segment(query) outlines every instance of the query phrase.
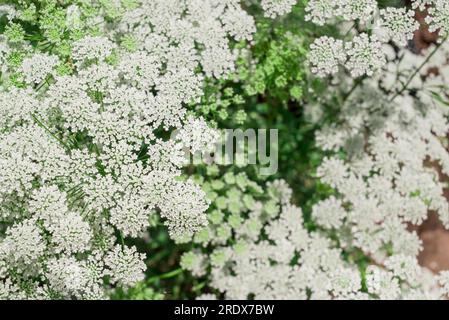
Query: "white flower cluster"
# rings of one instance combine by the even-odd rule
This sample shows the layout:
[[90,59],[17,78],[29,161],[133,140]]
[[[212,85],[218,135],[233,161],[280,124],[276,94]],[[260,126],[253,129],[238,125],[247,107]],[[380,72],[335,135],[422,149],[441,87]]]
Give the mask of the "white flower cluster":
[[[192,88],[182,88],[182,83],[191,82],[192,75],[190,70],[200,64],[206,76],[213,76],[218,77],[225,76],[230,72],[234,71],[234,63],[237,58],[237,53],[230,49],[229,42],[229,36],[237,40],[251,40],[255,27],[254,19],[240,8],[240,0],[229,0],[224,2],[213,0],[185,0],[181,1],[175,0],[156,0],[154,1],[143,1],[140,7],[124,14],[120,28],[123,32],[132,34],[138,39],[139,49],[153,52],[162,64],[168,63],[166,72],[168,76],[177,77],[177,82],[181,87],[177,88],[182,92],[192,92]],[[196,53],[194,48],[199,45],[205,48],[200,52]],[[172,42],[177,43],[177,46],[168,45]],[[202,83],[198,81],[200,88]]]
[[[343,258],[351,254],[350,248],[343,247],[325,232],[308,231],[305,227],[302,210],[289,202],[292,192],[283,180],[268,183],[266,190],[259,190],[265,196],[252,198],[249,191],[253,186],[249,186],[247,178],[238,175],[235,179],[227,173],[223,179],[236,183],[235,187],[231,187],[222,205],[216,200],[218,208],[210,213],[210,226],[196,237],[196,241],[209,250],[203,252],[200,247],[183,255],[181,262],[183,268],[191,271],[195,277],[210,277],[210,286],[222,293],[226,299],[395,299],[411,297],[420,297],[438,298],[443,292],[439,290],[438,279],[419,266],[414,257],[400,254],[390,256],[380,264],[372,264],[362,272],[352,259]],[[319,221],[323,221],[327,227],[337,229],[342,226],[345,213],[340,200],[331,198],[322,202],[313,208],[313,216]],[[211,182],[211,188],[220,189],[217,182]],[[240,200],[245,205],[235,208],[234,204]],[[210,186],[206,183],[206,190]]]
[[412,0],[412,8],[414,9],[418,9],[423,10],[427,8],[429,6],[435,1],[433,0]]
[[331,19],[333,18],[340,17],[347,21],[356,20],[366,21],[372,18],[377,9],[377,4],[376,0],[338,0],[334,1],[322,0],[309,0],[305,9],[307,14],[305,17],[306,21],[311,21],[318,25],[323,25]]
[[369,37],[367,34],[362,34],[355,37],[346,47],[346,52],[348,56],[348,59],[345,65],[350,72],[352,77],[356,78],[364,75],[371,76],[382,68],[386,62],[381,42],[374,36]]
[[418,21],[414,18],[415,12],[411,10],[404,8],[394,8],[390,7],[385,9],[380,10],[381,19],[379,23],[380,28],[383,32],[385,36],[384,41],[388,41],[391,40],[398,44],[402,45],[406,44],[408,40],[413,40],[414,32],[419,29],[419,25]]
[[49,76],[54,74],[54,68],[59,64],[59,59],[57,56],[39,53],[37,53],[32,56],[23,60],[20,70],[23,73],[25,82],[28,84],[39,84]]
[[377,0],[336,0],[337,9],[336,14],[339,16],[343,17],[344,20],[348,21],[355,20],[359,20],[363,22],[367,21],[372,18],[372,16],[376,13],[377,7]]
[[261,4],[262,8],[264,11],[265,16],[272,18],[276,18],[276,17],[284,15],[288,13],[292,10],[292,7],[296,4],[297,0],[261,0]]
[[[365,76],[371,76],[385,67],[388,54],[385,44],[391,41],[400,46],[405,46],[409,40],[413,39],[415,31],[421,26],[415,18],[415,11],[405,8],[389,7],[379,10],[376,0],[342,0],[336,1],[310,0],[306,8],[306,19],[318,25],[323,25],[333,19],[340,18],[346,21],[357,21],[361,22],[376,21],[372,30],[374,34],[370,36],[364,31],[359,34],[355,32],[346,32],[346,36],[352,35],[352,39],[342,44],[342,40],[337,40],[324,35],[312,44],[309,56],[311,71],[321,77],[336,74],[339,70],[339,66],[344,66],[354,78]],[[439,31],[442,38],[446,37],[449,29],[449,3],[444,0],[433,0],[429,1],[417,1],[413,3],[413,8],[428,8],[429,15],[425,18],[431,32]],[[367,28],[370,24],[360,24],[360,28]]]
[[370,37],[366,34],[361,34],[360,36],[356,36],[353,40],[344,44],[342,40],[335,39],[331,37],[325,36],[316,39],[310,48],[309,59],[311,66],[311,71],[321,77],[329,75],[336,74],[339,70],[339,66],[343,64],[354,78],[365,75],[372,75],[384,66],[386,62],[385,56],[383,50],[382,44],[375,35]]
[[[449,205],[444,193],[446,185],[441,175],[449,175],[449,161],[447,135],[449,128],[449,112],[430,98],[433,93],[444,94],[444,85],[449,79],[449,44],[445,43],[431,57],[414,54],[404,48],[396,52],[387,46],[383,48],[388,55],[375,56],[381,50],[367,48],[368,36],[361,34],[358,45],[347,46],[352,56],[353,70],[374,67],[367,62],[383,59],[389,69],[380,76],[363,81],[345,101],[337,119],[330,125],[321,129],[317,136],[318,144],[327,151],[335,151],[336,155],[326,158],[318,169],[317,176],[335,191],[333,195],[314,204],[311,209],[312,228],[307,228],[311,222],[305,222],[301,210],[290,203],[292,192],[283,181],[275,181],[264,190],[255,187],[245,175],[227,173],[220,179],[203,182],[203,188],[214,204],[209,214],[209,225],[195,236],[196,248],[182,256],[181,266],[197,277],[207,278],[210,286],[228,299],[441,299],[448,298],[448,271],[436,275],[418,264],[417,256],[422,249],[421,240],[411,226],[419,226],[427,217],[429,211],[436,212],[445,226],[449,227]],[[337,62],[343,52],[343,42],[337,53],[327,46],[327,51]],[[323,37],[313,45],[323,47],[338,40]],[[324,73],[335,67],[335,62],[318,71]],[[428,63],[415,78],[411,78],[424,62]],[[409,90],[400,91],[410,78]],[[200,298],[215,298],[208,293]],[[438,74],[431,72],[438,66]],[[370,72],[364,69],[358,75]],[[362,256],[363,264],[357,263]]]
[[[405,92],[393,97],[378,86],[379,80],[371,79],[355,90],[352,97],[343,105],[339,120],[318,132],[317,141],[325,149],[337,152],[344,150],[345,159],[335,156],[325,159],[319,168],[317,173],[321,180],[336,190],[337,194],[316,204],[313,208],[312,215],[318,225],[324,230],[332,230],[340,240],[340,246],[349,251],[355,248],[371,258],[373,265],[386,267],[391,272],[378,271],[372,265],[367,280],[368,292],[383,299],[411,298],[437,298],[445,294],[438,289],[437,278],[419,267],[416,258],[422,248],[421,241],[417,234],[409,229],[409,225],[420,225],[427,217],[429,210],[437,212],[444,225],[449,228],[449,205],[444,195],[445,184],[441,180],[441,174],[449,174],[449,159],[446,136],[449,129],[448,112],[425,95],[427,85],[440,86],[447,81],[448,74],[443,67],[441,75],[436,76],[426,73],[432,66],[432,58],[429,65],[423,71],[423,78],[412,87],[421,89],[418,97]],[[398,54],[414,62],[408,65],[410,71],[405,73],[408,77],[424,59],[405,50]],[[449,56],[446,45],[441,52],[442,57],[433,56],[446,64]],[[407,282],[414,288],[405,293],[399,294],[402,282]],[[424,278],[427,283],[420,283]]]
[[339,65],[347,59],[344,49],[344,44],[342,40],[340,40],[325,36],[323,36],[315,40],[313,44],[311,44],[310,48],[312,52],[309,59],[312,66],[311,71],[319,76],[324,77],[330,74],[334,74],[338,72]]
[[[349,266],[342,261],[339,251],[332,248],[329,240],[316,234],[310,236],[302,225],[302,213],[299,208],[286,204],[281,204],[279,218],[272,217],[266,226],[259,228],[260,235],[265,231],[269,237],[253,241],[246,239],[244,234],[237,238],[236,246],[215,249],[211,257],[220,256],[224,257],[218,263],[212,260],[211,285],[215,288],[224,293],[227,299],[247,299],[251,297],[258,299],[306,299],[347,298],[357,294],[361,287],[361,279],[358,270]],[[259,215],[263,213],[261,205],[256,203],[256,210],[249,213],[252,219],[260,219]]]
[[[186,240],[207,224],[206,211],[209,203],[200,187],[191,181],[179,179],[186,146],[192,152],[201,151],[212,144],[218,135],[203,120],[187,116],[185,105],[201,98],[204,76],[224,77],[233,69],[236,56],[231,47],[231,40],[249,40],[255,27],[253,19],[240,8],[239,1],[191,0],[141,1],[135,9],[124,12],[119,22],[112,29],[103,16],[96,16],[98,29],[95,36],[86,35],[73,43],[68,72],[61,75],[53,70],[59,63],[58,57],[44,53],[32,53],[17,70],[8,70],[6,77],[15,71],[24,74],[26,88],[4,87],[0,91],[0,271],[0,298],[106,298],[110,287],[128,287],[142,279],[145,269],[144,256],[122,242],[124,237],[138,237],[149,225],[149,218],[156,210],[164,220],[173,239]],[[122,39],[135,39],[135,47],[121,47]],[[163,138],[174,129],[180,129],[179,139]],[[67,9],[68,13],[78,12],[78,20],[80,12],[72,6]],[[0,47],[8,47],[3,38]]]
[[115,44],[107,38],[98,36],[94,37],[90,36],[86,36],[73,44],[72,53],[73,60],[80,66],[84,63],[88,62],[93,60],[101,62],[105,61],[105,59],[111,55],[115,47]]
[[430,25],[429,31],[433,32],[438,31],[440,32],[441,36],[447,38],[449,35],[449,2],[445,0],[432,0],[431,5],[428,9],[429,14],[426,18],[426,22]]
[[[284,181],[275,181],[268,184],[267,190],[263,190],[241,174],[234,176],[228,172],[224,178],[230,188],[226,193],[226,198],[219,197],[215,202],[219,208],[210,213],[210,225],[195,238],[203,247],[214,246],[208,256],[199,249],[184,254],[181,261],[182,267],[189,270],[196,276],[204,276],[210,266],[210,285],[224,294],[226,299],[293,299],[346,297],[357,294],[361,287],[361,279],[358,270],[346,264],[340,257],[340,252],[333,248],[329,240],[317,234],[310,235],[304,227],[301,209],[290,204],[291,191]],[[264,199],[256,200],[249,191],[256,187],[261,194],[270,196]],[[212,182],[211,188],[222,189],[216,182]]]

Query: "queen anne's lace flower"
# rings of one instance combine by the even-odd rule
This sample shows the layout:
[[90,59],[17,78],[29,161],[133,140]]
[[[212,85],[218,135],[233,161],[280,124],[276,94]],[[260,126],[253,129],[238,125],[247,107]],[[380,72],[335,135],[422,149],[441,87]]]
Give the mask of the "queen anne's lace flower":
[[75,4],[71,4],[73,5],[68,6],[67,10],[66,23],[67,27],[70,29],[76,29],[74,30],[80,29],[82,25],[81,18],[81,13],[80,8]]
[[434,32],[439,31],[441,37],[445,37],[449,36],[449,2],[445,0],[432,0],[432,6],[428,8],[428,16],[426,17],[426,21],[429,25],[429,31]]
[[72,54],[75,62],[79,64],[90,61],[95,60],[100,61],[104,61],[107,57],[111,55],[113,50],[115,47],[114,43],[108,39],[104,37],[94,37],[88,36],[79,40],[73,44]]
[[306,13],[307,13],[305,17],[306,21],[311,21],[316,24],[320,25],[324,25],[327,20],[337,15],[337,9],[338,7],[336,1],[322,0],[312,0],[308,2],[306,8]]
[[266,16],[272,18],[276,18],[277,16],[281,16],[286,14],[291,11],[292,7],[296,4],[297,0],[262,0],[261,5],[264,11]]
[[340,64],[345,61],[346,57],[343,46],[343,41],[332,38],[331,37],[323,36],[323,37],[316,39],[310,48],[309,59],[312,66],[311,71],[322,77],[334,74],[338,72],[338,68]]
[[[34,298],[106,298],[112,288],[132,286],[143,277],[145,269],[144,256],[126,245],[128,237],[139,237],[149,225],[151,216],[159,213],[167,227],[171,237],[178,241],[187,241],[207,224],[206,211],[210,202],[198,185],[191,180],[180,178],[185,152],[208,151],[218,135],[202,120],[187,115],[186,104],[200,100],[206,76],[226,77],[233,69],[237,54],[231,48],[231,41],[250,41],[255,28],[254,20],[240,7],[240,1],[218,2],[214,0],[137,1],[132,7],[117,1],[106,9],[102,7],[107,2],[86,4],[90,10],[76,6],[60,7],[58,25],[44,27],[53,28],[49,38],[66,31],[77,40],[72,43],[56,41],[55,55],[34,52],[15,65],[7,64],[5,75],[23,75],[24,83],[18,77],[17,86],[1,86],[0,93],[0,217],[4,232],[0,239],[0,296]],[[4,61],[9,54],[9,43],[0,37],[0,61]],[[179,138],[165,139],[175,129],[179,129]],[[31,51],[24,40],[14,46],[23,46],[26,52]],[[85,16],[90,11],[98,14]]]
[[[242,221],[243,225],[234,227],[240,230],[236,236],[229,239],[229,245],[218,245],[211,255],[212,270],[210,275],[212,286],[225,293],[225,297],[231,299],[245,299],[252,295],[257,299],[306,299],[309,293],[311,298],[328,298],[332,295],[336,298],[343,298],[357,292],[360,288],[361,283],[358,271],[345,264],[341,259],[338,252],[331,248],[331,244],[326,239],[314,234],[309,234],[303,227],[302,213],[300,209],[282,200],[285,195],[281,193],[274,198],[279,207],[269,220],[264,220],[264,214],[258,210],[263,207],[255,204],[249,212],[249,219]],[[291,263],[296,255],[300,257],[299,261],[292,266]],[[191,264],[183,263],[187,269],[192,269]],[[268,235],[270,241],[264,240],[262,234]],[[254,229],[254,235],[249,236],[247,232]],[[183,260],[191,260],[190,255],[186,255]],[[275,185],[269,185],[270,190]],[[259,276],[264,273],[264,277]]]
[[194,154],[198,152],[204,153],[205,152],[211,151],[215,144],[219,138],[219,133],[209,127],[205,121],[201,118],[197,119],[190,116],[184,126],[175,137],[180,140],[184,147],[188,148],[191,153]]
[[419,23],[414,19],[415,14],[414,11],[408,10],[405,8],[387,8],[380,11],[381,20],[379,25],[386,30],[387,40],[391,39],[397,43],[401,45],[406,45],[407,41],[412,39],[415,31],[419,28]]
[[44,254],[45,246],[40,230],[34,225],[32,221],[28,220],[7,229],[5,238],[1,243],[3,254],[8,257],[12,264],[21,264],[30,265],[37,262],[38,259]]
[[381,299],[386,300],[392,300],[397,299],[400,293],[399,279],[395,278],[393,273],[376,266],[369,266],[366,273],[366,281],[367,289],[369,293],[375,295]]
[[160,83],[155,83],[160,81],[159,77],[161,68],[161,64],[154,56],[150,56],[143,51],[138,51],[128,55],[123,59],[121,61],[118,68],[121,74],[125,81],[130,82],[133,86],[147,90],[159,84]]
[[109,271],[107,271],[111,276],[111,281],[125,287],[129,286],[141,280],[143,280],[144,276],[143,272],[145,271],[146,267],[144,262],[142,260],[146,257],[142,254],[139,254],[134,247],[124,247],[116,246],[113,250],[109,252],[105,259],[105,264]]
[[59,60],[57,56],[45,54],[37,53],[32,56],[23,60],[20,70],[23,73],[25,82],[29,84],[38,84],[47,78],[48,75],[53,75],[55,66],[58,66]]
[[[345,248],[358,248],[374,262],[366,271],[366,286],[371,297],[383,299],[419,298],[434,299],[443,297],[437,285],[438,278],[444,288],[444,272],[437,278],[418,265],[417,256],[422,249],[422,243],[416,232],[409,230],[410,224],[419,225],[427,218],[429,210],[437,212],[443,225],[449,226],[447,200],[444,196],[444,184],[440,180],[440,169],[445,175],[449,168],[449,159],[443,138],[449,129],[447,110],[440,108],[422,95],[415,96],[407,91],[392,97],[387,95],[378,87],[377,80],[368,80],[355,90],[340,110],[340,119],[320,130],[317,140],[326,150],[333,149],[337,154],[345,153],[345,160],[337,155],[325,159],[316,172],[321,181],[335,189],[336,195],[314,205],[311,211],[319,227],[340,235],[341,246]],[[441,51],[430,58],[410,53],[406,48],[397,53],[402,62],[394,73],[398,79],[407,79],[416,69],[428,60],[428,64],[423,68],[421,81],[411,84],[410,88],[426,90],[427,85],[446,82],[446,75],[428,76],[430,69],[437,65],[445,64],[449,55],[447,45],[441,44]],[[338,198],[343,205],[333,209],[339,219],[334,216],[324,219],[322,208],[333,202]],[[335,132],[340,132],[338,143],[329,144],[328,139],[334,140]],[[435,166],[427,166],[428,161],[439,164]],[[409,287],[404,290],[404,283]],[[335,230],[337,224],[341,226]]]
[[344,19],[349,21],[354,20],[367,21],[372,18],[377,9],[377,4],[376,0],[337,0],[338,8],[338,15],[342,16]]
[[244,11],[237,8],[229,8],[221,18],[224,27],[230,35],[239,41],[242,40],[252,40],[252,34],[256,31],[255,26],[255,22],[253,17]]
[[311,0],[307,2],[306,11],[306,20],[312,21],[314,24],[323,25],[332,18],[337,17],[342,17],[344,20],[349,21],[353,20],[366,21],[370,20],[374,15],[377,9],[377,2],[374,0],[339,0],[335,1],[317,0]]
[[188,270],[195,276],[200,277],[206,274],[206,269],[207,265],[205,260],[206,256],[200,253],[191,252],[187,252],[189,253],[184,254],[181,259],[180,264],[183,269]]
[[432,4],[436,0],[412,0],[412,7],[413,9],[417,9],[418,8],[422,10],[426,9],[426,7]]
[[[188,106],[202,101],[205,82],[233,77],[243,45],[253,42],[256,21],[244,9],[240,0],[141,0],[135,1],[86,1],[60,4],[56,1],[43,2],[38,14],[49,15],[35,20],[36,8],[32,3],[27,12],[0,4],[0,17],[6,14],[5,37],[0,36],[1,89],[0,93],[0,299],[104,299],[116,288],[128,289],[145,278],[146,256],[129,245],[131,238],[141,237],[154,220],[163,220],[170,237],[178,243],[193,240],[194,250],[183,255],[179,264],[195,276],[207,279],[209,288],[229,299],[378,299],[439,298],[448,294],[448,273],[435,276],[419,266],[416,256],[423,247],[420,238],[409,226],[424,222],[430,209],[438,214],[444,225],[449,226],[448,205],[440,175],[449,175],[449,159],[447,152],[448,112],[424,96],[428,91],[415,89],[438,88],[449,79],[447,44],[440,45],[447,52],[433,54],[428,64],[439,67],[437,74],[426,67],[409,79],[426,59],[403,50],[384,50],[389,39],[402,44],[411,38],[418,25],[411,11],[400,7],[381,10],[381,25],[388,37],[381,39],[363,32],[378,8],[375,0],[309,0],[305,9],[306,19],[320,25],[333,21],[354,21],[354,28],[342,31],[342,40],[325,36],[314,41],[308,58],[313,73],[321,77],[336,75],[330,88],[351,85],[338,73],[340,65],[359,78],[347,95],[329,93],[340,106],[332,124],[319,129],[316,141],[328,154],[315,173],[329,198],[314,198],[304,211],[290,202],[294,194],[283,180],[269,181],[263,189],[244,174],[217,173],[192,179],[181,173],[187,156],[211,150],[219,135]],[[448,3],[444,0],[414,0],[413,8],[428,9],[430,30],[448,35]],[[275,18],[291,11],[297,0],[262,0],[260,4],[267,17]],[[383,68],[389,56],[383,79],[362,80]],[[36,34],[21,26],[22,22],[38,25]],[[320,107],[322,96],[312,107]]]
[[346,52],[349,58],[345,65],[353,77],[359,77],[365,75],[371,76],[385,65],[386,61],[385,55],[383,50],[382,43],[374,36],[369,37],[368,35],[363,33],[359,36],[356,36],[351,42],[346,44]]
[[342,203],[334,197],[325,200],[321,202],[317,205],[313,207],[312,216],[319,224],[324,226],[328,228],[339,228],[342,224],[342,220],[346,217],[345,211],[342,206]]
[[421,269],[419,266],[415,257],[402,255],[395,255],[388,258],[385,262],[386,267],[392,272],[394,276],[403,281],[408,281],[411,285],[415,285],[419,279],[421,275]]
[[92,261],[79,261],[72,257],[67,256],[63,256],[58,259],[51,259],[48,263],[48,271],[46,276],[49,284],[48,287],[52,290],[61,294],[63,298],[67,299],[71,298],[86,299],[96,299],[104,297],[101,286],[101,281],[102,273],[97,273],[91,266]]
[[[243,184],[239,191],[233,189],[232,174],[227,173],[224,179],[230,183],[224,206],[218,205],[219,201],[214,202],[220,207],[211,210],[210,217],[210,225],[196,236],[195,241],[199,244],[195,250],[184,254],[181,260],[181,266],[190,271],[195,276],[209,279],[209,285],[223,294],[227,299],[246,299],[250,297],[258,299],[369,299],[398,299],[412,295],[422,296],[433,290],[437,289],[434,277],[424,280],[426,274],[413,255],[397,254],[380,260],[363,271],[367,292],[362,292],[362,278],[360,270],[342,259],[342,251],[350,252],[352,243],[345,227],[347,220],[353,217],[345,212],[351,207],[334,197],[319,203],[312,208],[312,217],[318,224],[318,233],[305,230],[302,210],[290,203],[291,192],[282,180],[267,184],[262,201],[256,196],[252,202],[235,210],[231,204],[233,200],[245,199],[248,191]],[[376,216],[376,208],[361,202],[361,214],[368,220]],[[402,236],[401,229],[396,225],[391,229],[393,237]],[[325,233],[329,231],[336,237],[342,236],[338,243],[331,240]],[[377,232],[373,231],[373,238],[365,240],[369,244],[376,239]],[[200,247],[212,249],[211,253],[200,251]],[[222,233],[224,225],[232,231]],[[373,227],[379,222],[374,218]],[[355,192],[361,191],[356,185]],[[225,187],[215,186],[220,189]],[[440,297],[436,294],[432,297]]]
[[[401,45],[405,45],[407,41],[412,39],[415,31],[419,28],[420,24],[414,17],[414,11],[404,8],[388,7],[380,10],[376,0],[344,0],[332,1],[312,0],[307,3],[305,19],[322,26],[333,18],[353,22],[353,26],[343,32],[345,40],[339,40],[326,36],[322,36],[314,41],[311,45],[310,60],[315,60],[312,64],[312,71],[321,77],[337,73],[339,64],[345,65],[353,77],[372,76],[385,66],[389,52],[385,50],[385,44],[391,40]],[[429,13],[438,10],[438,14],[426,18],[430,25],[430,30],[434,31],[440,28],[444,30],[444,18],[445,4],[433,1],[414,3],[414,7],[422,7],[428,4],[433,4],[429,9]],[[374,23],[373,36],[368,30]]]
[[353,294],[357,293],[361,288],[361,280],[359,272],[355,270],[347,268],[338,268],[331,272],[330,284],[332,294],[337,297],[349,297]]
[[92,232],[88,223],[84,221],[79,214],[72,212],[67,212],[65,216],[51,222],[49,229],[52,235],[52,240],[54,243],[57,251],[64,252],[69,254],[88,251],[92,235]]

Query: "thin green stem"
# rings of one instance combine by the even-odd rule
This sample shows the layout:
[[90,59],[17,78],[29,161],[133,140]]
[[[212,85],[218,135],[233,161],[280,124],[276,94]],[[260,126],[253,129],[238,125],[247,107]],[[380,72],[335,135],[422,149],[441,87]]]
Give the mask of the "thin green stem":
[[192,288],[192,291],[195,292],[199,291],[204,287],[206,286],[206,281],[202,281],[204,282],[201,282],[196,285]]
[[427,57],[423,62],[415,71],[409,78],[405,84],[403,86],[400,91],[399,91],[389,100],[392,101],[404,92],[408,87],[413,80],[419,73],[422,69],[430,60],[437,52],[441,47],[442,45],[448,38],[447,37],[439,43],[437,45],[434,49]]
[[353,23],[350,29],[344,34],[343,39],[347,39],[346,38],[351,32],[353,30],[356,28],[356,23]]
[[124,236],[123,238],[123,234],[120,230],[119,235],[122,247],[125,247]]
[[348,99],[358,87],[362,84],[366,77],[365,75],[364,77],[357,79],[354,83],[351,89],[345,94],[343,98],[343,102],[346,102]]
[[182,268],[178,268],[169,272],[149,278],[147,282],[150,283],[160,279],[165,279],[172,278],[176,276],[184,271]]
[[60,143],[67,149],[70,150],[70,147],[63,141],[59,138],[47,127],[33,114],[31,115],[33,119],[36,123],[37,124],[41,127],[46,131],[54,138]]

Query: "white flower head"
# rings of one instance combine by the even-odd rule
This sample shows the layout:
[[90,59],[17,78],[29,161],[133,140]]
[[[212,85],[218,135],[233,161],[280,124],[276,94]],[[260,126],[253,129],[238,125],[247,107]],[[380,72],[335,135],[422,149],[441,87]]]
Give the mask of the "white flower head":
[[381,20],[380,21],[380,27],[386,31],[387,40],[391,40],[395,41],[398,45],[406,45],[407,41],[413,39],[414,33],[419,27],[419,22],[414,18],[415,12],[404,8],[397,8],[389,7],[380,11]]
[[104,61],[107,57],[111,55],[116,45],[108,39],[104,37],[97,36],[95,37],[91,36],[87,36],[75,42],[73,45],[72,53],[73,59],[78,65],[82,65],[85,62],[91,61],[93,60]]
[[338,14],[342,16],[344,20],[350,21],[354,20],[367,21],[373,17],[376,12],[377,8],[377,0],[337,0],[338,6]]
[[54,75],[54,67],[59,64],[59,57],[45,53],[37,53],[32,56],[28,58],[25,58],[19,70],[21,72],[24,74],[24,79],[27,84],[38,84],[47,78],[48,75]]
[[431,7],[428,8],[428,16],[426,17],[426,21],[429,25],[429,31],[434,32],[439,31],[440,35],[440,39],[449,36],[449,2],[446,0],[434,0]]
[[312,217],[316,220],[318,224],[323,226],[327,228],[337,228],[341,226],[342,222],[346,215],[345,211],[340,200],[338,200],[334,197],[331,197],[325,200],[324,200],[313,206]]
[[293,6],[296,4],[297,0],[262,0],[261,5],[264,11],[266,17],[275,18],[278,16],[281,16],[286,14],[290,12]]
[[311,69],[313,73],[317,74],[318,76],[323,77],[337,73],[338,71],[339,64],[345,62],[346,56],[343,46],[343,42],[344,41],[325,36],[324,36],[315,40],[313,44],[312,43],[310,47],[309,60],[312,67]]
[[379,71],[386,63],[386,59],[382,44],[375,35],[370,37],[367,34],[363,33],[360,35],[355,37],[351,42],[346,45],[347,54],[349,58],[345,65],[346,67],[354,78],[365,75],[372,76],[374,73]]
[[334,1],[324,0],[309,0],[305,9],[306,13],[305,20],[310,21],[318,25],[324,25],[329,19],[338,15],[337,8],[337,4],[339,4]]
[[144,274],[143,273],[146,268],[145,264],[143,261],[146,255],[138,253],[135,247],[123,247],[116,245],[107,255],[105,259],[105,264],[109,270],[107,271],[113,282],[125,287],[130,286],[144,278]]
[[426,7],[432,4],[436,0],[412,0],[412,8],[414,9],[418,9],[422,10],[426,9]]

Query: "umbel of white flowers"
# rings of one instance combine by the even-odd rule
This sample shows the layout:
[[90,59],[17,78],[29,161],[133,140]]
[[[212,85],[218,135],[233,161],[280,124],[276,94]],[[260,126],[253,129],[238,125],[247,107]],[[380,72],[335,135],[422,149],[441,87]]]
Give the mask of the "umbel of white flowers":
[[[383,33],[371,36],[365,33],[357,34],[348,42],[324,36],[312,44],[310,58],[312,71],[320,76],[335,74],[339,83],[336,91],[350,92],[345,97],[335,122],[319,130],[316,138],[319,146],[336,154],[325,159],[317,171],[317,177],[335,191],[335,195],[316,203],[312,208],[311,216],[318,229],[313,232],[307,231],[303,224],[301,209],[290,204],[291,190],[281,181],[268,184],[263,197],[250,205],[252,198],[242,182],[227,192],[227,198],[214,201],[216,208],[211,213],[209,226],[195,239],[199,245],[196,250],[185,254],[180,263],[198,277],[208,277],[211,286],[230,299],[245,299],[252,297],[259,299],[446,299],[449,293],[449,271],[435,275],[418,264],[417,257],[423,246],[416,232],[409,230],[408,225],[421,225],[430,210],[437,212],[444,225],[449,228],[449,205],[443,193],[445,185],[441,180],[439,171],[449,175],[449,156],[447,152],[448,111],[434,100],[431,96],[444,94],[444,84],[449,81],[449,45],[447,41],[431,48],[421,56],[404,49],[396,52],[386,41],[404,42],[412,37],[417,25],[410,10],[390,8],[381,11]],[[374,13],[377,6],[376,1],[335,1],[309,1],[307,18],[320,25],[337,14],[347,20],[360,19]],[[442,16],[449,16],[445,1],[415,1],[413,8],[428,6],[430,14],[427,20],[432,31],[439,30],[443,38],[449,27]],[[367,267],[361,268],[341,257],[360,251],[369,262]],[[372,78],[352,84],[340,71],[339,64],[344,64],[353,77],[368,76]],[[304,107],[307,115],[311,109],[328,107],[316,104]],[[319,122],[320,112],[315,111],[314,121]],[[199,297],[210,299],[215,295],[207,294]],[[438,68],[438,74],[429,71]]]
[[[306,9],[306,19],[319,25],[323,25],[337,18],[347,21],[349,25],[354,24],[356,20],[362,22],[361,27],[367,28],[359,36],[352,27],[346,33],[346,38],[341,40],[326,36],[316,39],[312,45],[309,57],[312,72],[321,77],[337,74],[341,66],[348,71],[352,77],[371,76],[381,70],[386,64],[387,49],[385,44],[392,40],[397,46],[405,46],[419,28],[420,24],[415,18],[415,8],[427,9],[428,14],[425,20],[429,27],[429,31],[433,32],[438,31],[441,40],[447,38],[449,30],[449,3],[445,0],[413,0],[412,9],[389,7],[379,10],[377,0],[341,0],[337,1],[315,0],[309,0]],[[373,34],[368,36],[368,21],[376,21],[370,26]]]
[[[357,243],[340,245],[328,235],[336,233],[340,241],[344,241],[346,236],[343,232],[342,223],[339,219],[345,212],[339,199],[331,198],[315,205],[313,209],[313,215],[324,228],[311,232],[305,228],[302,210],[289,202],[293,192],[284,181],[278,180],[268,184],[265,188],[258,187],[243,174],[233,176],[227,173],[224,178],[229,183],[226,201],[210,212],[210,225],[195,238],[197,248],[182,255],[181,266],[195,276],[208,279],[208,285],[222,293],[226,299],[433,299],[444,298],[448,293],[448,271],[436,276],[426,269],[419,266],[415,254],[395,248],[394,254],[371,263],[364,269],[342,257],[352,251],[350,245],[361,246]],[[203,294],[197,299],[216,299],[214,294]],[[250,191],[259,188],[260,196],[254,197]],[[410,239],[401,232],[400,236],[405,241]],[[368,220],[371,212],[362,212]],[[331,218],[334,214],[339,218]],[[220,188],[212,185],[216,189]]]
[[[71,45],[70,61],[72,70],[61,74],[60,68],[65,62],[58,55],[41,52],[23,40],[12,44],[7,37],[0,37],[0,58],[3,80],[16,73],[22,76],[24,87],[2,86],[0,93],[0,220],[5,229],[0,236],[0,298],[105,298],[112,286],[128,287],[143,279],[145,268],[145,256],[122,244],[123,237],[139,237],[149,225],[149,219],[157,210],[167,226],[170,234],[176,241],[185,241],[207,224],[205,212],[209,203],[200,187],[193,182],[179,180],[184,149],[204,148],[215,140],[217,135],[202,119],[188,115],[184,106],[201,98],[204,77],[224,77],[233,70],[237,54],[230,48],[230,42],[251,40],[255,27],[253,18],[241,9],[240,1],[188,0],[138,1],[137,6],[129,10],[120,2],[116,3],[119,14],[112,25],[100,3],[90,3],[97,15],[85,15],[81,7],[73,5],[65,9],[66,20],[65,29],[83,35]],[[6,56],[18,48],[25,52],[24,61],[15,69],[3,63]],[[182,137],[202,137],[198,140],[181,139],[167,142],[156,134],[161,131],[180,129]],[[2,6],[0,12],[8,12],[8,18],[21,15],[13,6]],[[86,30],[94,24],[97,28],[96,36],[91,36]],[[120,45],[124,39],[133,39],[131,48]]]

